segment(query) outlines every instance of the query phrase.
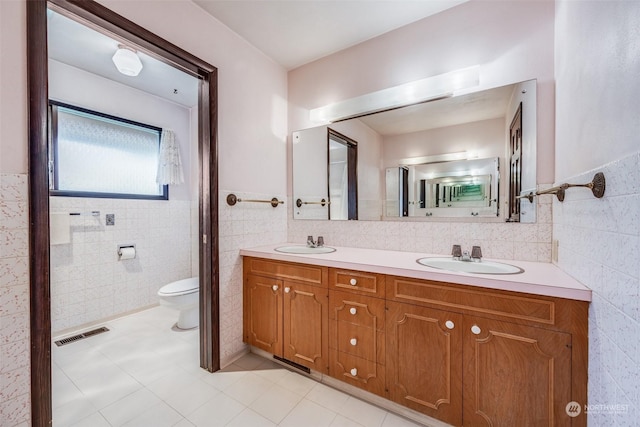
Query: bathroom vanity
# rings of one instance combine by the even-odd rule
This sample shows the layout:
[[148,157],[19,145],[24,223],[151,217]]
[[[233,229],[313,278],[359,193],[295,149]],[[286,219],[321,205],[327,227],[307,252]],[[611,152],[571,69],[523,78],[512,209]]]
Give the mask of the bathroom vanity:
[[586,425],[586,416],[569,417],[565,408],[572,401],[587,404],[587,317],[591,292],[552,264],[510,261],[524,272],[511,275],[457,273],[428,267],[415,262],[425,254],[348,248],[339,248],[331,254],[301,255],[276,252],[276,245],[244,250],[244,340],[250,345],[312,370],[451,425],[536,426]]

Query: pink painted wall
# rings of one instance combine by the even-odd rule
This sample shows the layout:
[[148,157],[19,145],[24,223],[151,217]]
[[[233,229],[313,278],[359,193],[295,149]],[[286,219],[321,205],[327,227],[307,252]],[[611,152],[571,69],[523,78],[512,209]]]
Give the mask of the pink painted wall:
[[23,1],[13,0],[9,1],[0,1],[0,173],[27,173],[27,99],[26,38],[26,9]]
[[550,1],[487,1],[472,0],[461,5],[298,68],[289,72],[289,131],[310,127],[309,110],[328,104],[411,81],[475,65],[480,65],[480,88],[483,89],[530,79],[538,79],[537,178],[538,183],[552,182],[554,175],[554,85],[553,81],[554,3]]

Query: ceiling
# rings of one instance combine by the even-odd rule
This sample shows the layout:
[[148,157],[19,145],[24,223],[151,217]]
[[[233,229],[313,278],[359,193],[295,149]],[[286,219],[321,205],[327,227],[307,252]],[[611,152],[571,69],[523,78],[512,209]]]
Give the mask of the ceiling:
[[[469,0],[218,0],[193,0],[207,13],[212,15],[284,67],[291,69],[455,6]],[[118,42],[108,36],[53,11],[48,12],[48,49],[50,58],[75,67],[188,107],[197,105],[199,80],[142,52],[137,52],[144,66],[138,77],[131,77],[120,74],[110,59],[118,48]]]
[[195,0],[193,1],[275,61],[290,70],[336,52],[468,1],[469,0]]
[[103,34],[58,13],[48,10],[48,50],[49,58],[160,97],[187,107],[197,106],[199,83],[198,79],[151,57],[142,52],[137,52],[144,67],[137,77],[126,76],[118,72],[111,59],[119,46],[117,41]]

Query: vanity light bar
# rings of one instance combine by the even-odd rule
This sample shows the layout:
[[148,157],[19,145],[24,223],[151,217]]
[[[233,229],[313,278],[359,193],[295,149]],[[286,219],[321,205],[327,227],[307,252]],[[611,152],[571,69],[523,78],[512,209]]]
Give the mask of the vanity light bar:
[[402,166],[418,165],[425,164],[438,163],[461,160],[466,160],[470,157],[467,151],[451,153],[436,155],[415,157],[402,159],[398,162]]
[[310,110],[310,121],[318,123],[334,122],[398,108],[406,106],[435,100],[453,96],[455,92],[479,85],[479,66],[474,66],[411,82],[345,100]]

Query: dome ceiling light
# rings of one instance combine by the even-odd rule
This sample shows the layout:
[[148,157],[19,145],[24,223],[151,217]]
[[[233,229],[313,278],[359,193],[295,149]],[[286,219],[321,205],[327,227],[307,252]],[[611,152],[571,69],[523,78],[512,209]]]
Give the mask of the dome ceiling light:
[[113,62],[120,73],[129,76],[136,76],[139,74],[143,67],[142,63],[135,50],[123,45],[118,45],[118,49],[112,58]]

